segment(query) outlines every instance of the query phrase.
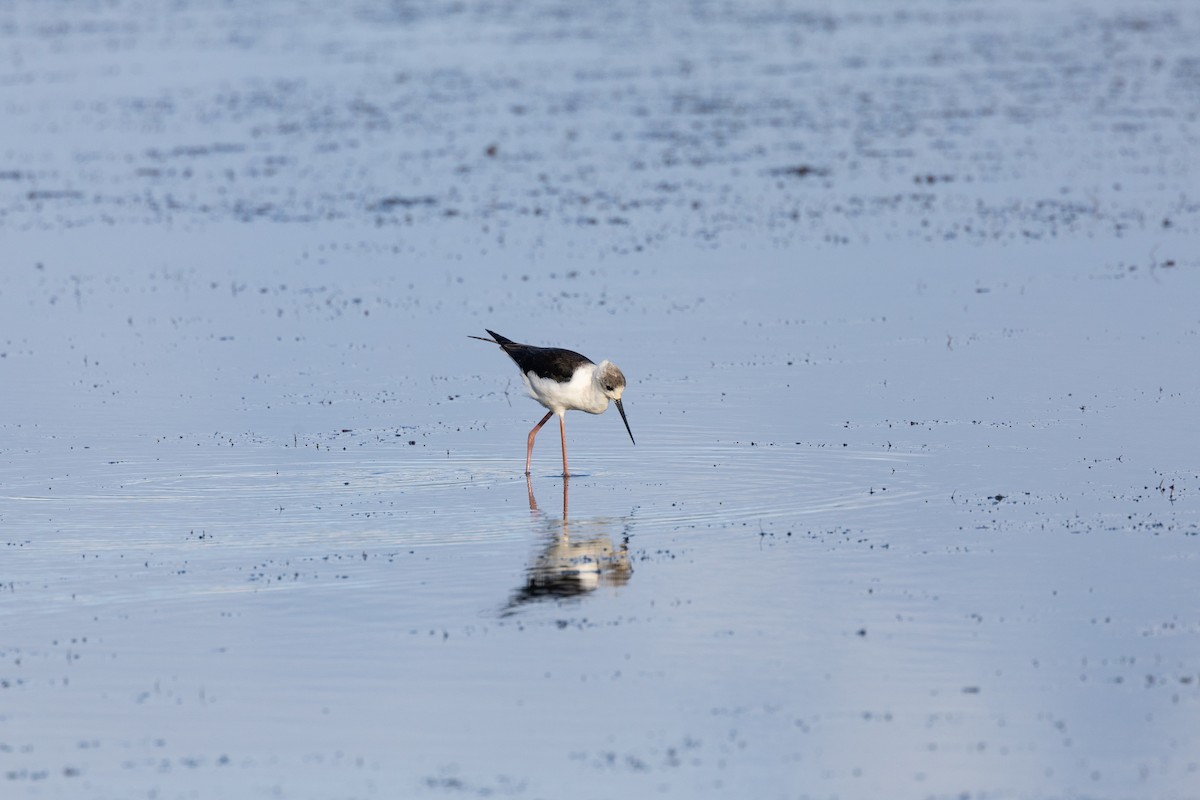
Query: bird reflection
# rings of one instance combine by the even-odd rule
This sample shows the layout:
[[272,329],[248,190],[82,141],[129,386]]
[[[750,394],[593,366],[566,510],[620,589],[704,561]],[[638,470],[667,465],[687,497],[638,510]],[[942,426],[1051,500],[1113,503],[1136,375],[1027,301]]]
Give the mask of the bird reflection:
[[539,509],[534,494],[531,480],[527,477],[528,498],[532,519],[546,541],[526,571],[526,583],[515,592],[504,611],[505,615],[514,613],[523,605],[542,600],[563,600],[581,598],[602,586],[623,586],[633,574],[628,551],[628,525],[622,530],[619,545],[614,545],[611,531],[623,521],[610,518],[596,518],[568,523],[569,478],[563,481],[563,511],[561,521]]

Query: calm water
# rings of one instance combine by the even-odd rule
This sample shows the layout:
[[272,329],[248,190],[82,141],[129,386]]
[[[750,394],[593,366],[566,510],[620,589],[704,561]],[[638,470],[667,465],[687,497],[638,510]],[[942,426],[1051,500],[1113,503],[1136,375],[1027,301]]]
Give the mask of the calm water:
[[[1194,50],[1200,17],[1188,4],[923,3],[893,13],[867,3],[824,12],[781,6],[345,6],[0,7],[0,145],[0,544],[0,796],[60,798],[173,797],[1191,797],[1200,785],[1200,503],[1194,418],[1200,338],[1195,142],[1200,81]],[[488,327],[520,341],[567,346],[622,366],[633,446],[616,414],[567,417],[573,478],[562,481],[555,426],[542,431],[529,481],[522,475],[525,435],[542,414],[502,352],[466,337]]]

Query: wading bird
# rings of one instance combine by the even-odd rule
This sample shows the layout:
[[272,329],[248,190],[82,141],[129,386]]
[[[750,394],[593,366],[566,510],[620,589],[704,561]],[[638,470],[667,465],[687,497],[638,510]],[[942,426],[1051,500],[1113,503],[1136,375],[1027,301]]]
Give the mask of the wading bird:
[[559,416],[564,478],[569,476],[565,437],[564,417],[567,410],[579,410],[596,415],[606,411],[610,400],[615,403],[632,441],[636,445],[626,417],[621,399],[626,386],[626,379],[620,369],[610,361],[604,360],[597,364],[577,352],[560,348],[540,347],[517,343],[487,329],[491,339],[474,336],[469,337],[499,345],[517,364],[529,394],[549,411],[528,434],[525,475],[530,475],[530,462],[536,434],[555,413]]

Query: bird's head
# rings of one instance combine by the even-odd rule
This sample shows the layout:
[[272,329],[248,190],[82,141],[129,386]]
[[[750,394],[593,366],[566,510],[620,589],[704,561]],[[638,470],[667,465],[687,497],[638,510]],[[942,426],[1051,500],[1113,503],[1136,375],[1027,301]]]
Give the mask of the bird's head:
[[594,379],[602,393],[611,400],[620,401],[626,386],[626,379],[620,369],[610,361],[605,360],[598,365]]
[[604,359],[598,366],[594,374],[594,379],[601,392],[607,397],[614,401],[631,439],[636,444],[627,420],[621,399],[626,386],[626,379],[620,369],[614,364]]

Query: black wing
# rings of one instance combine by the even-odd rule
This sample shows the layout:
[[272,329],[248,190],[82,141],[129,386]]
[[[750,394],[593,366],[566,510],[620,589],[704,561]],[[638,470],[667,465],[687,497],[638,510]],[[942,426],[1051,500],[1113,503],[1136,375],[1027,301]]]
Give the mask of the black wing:
[[576,352],[564,349],[539,347],[517,343],[490,330],[486,330],[494,340],[516,363],[523,373],[532,372],[539,377],[552,379],[561,382],[569,382],[579,366],[594,363],[589,359]]

